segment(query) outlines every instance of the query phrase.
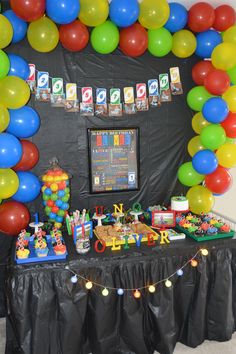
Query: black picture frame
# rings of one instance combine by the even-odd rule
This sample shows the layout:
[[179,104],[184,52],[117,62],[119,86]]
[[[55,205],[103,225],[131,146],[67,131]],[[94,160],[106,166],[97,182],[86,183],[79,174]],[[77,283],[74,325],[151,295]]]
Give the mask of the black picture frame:
[[[115,128],[87,128],[88,146],[89,168],[89,177],[90,193],[93,194],[114,193],[138,191],[140,188],[140,133],[138,127],[128,127],[120,128]],[[101,134],[108,133],[109,136],[112,133],[122,133],[128,132],[133,134],[134,138],[132,142],[134,145],[134,149],[135,155],[134,159],[135,169],[135,181],[133,189],[132,186],[125,188],[110,189],[110,190],[99,188],[99,190],[95,188],[95,183],[93,182],[95,177],[94,167],[93,160],[93,155],[94,143],[92,140],[92,136],[96,135],[97,133]],[[115,152],[115,146],[114,149]]]

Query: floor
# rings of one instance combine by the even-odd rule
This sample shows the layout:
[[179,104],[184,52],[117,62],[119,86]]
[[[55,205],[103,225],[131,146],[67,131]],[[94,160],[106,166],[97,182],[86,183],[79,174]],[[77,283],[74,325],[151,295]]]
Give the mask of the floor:
[[[236,333],[234,333],[234,334],[231,341],[218,343],[220,342],[214,342],[206,341],[201,345],[198,347],[194,349],[192,349],[183,345],[179,343],[177,345],[174,354],[235,354],[236,350]],[[4,354],[5,346],[5,321],[4,319],[0,319],[0,354]],[[155,354],[159,354],[156,351]]]

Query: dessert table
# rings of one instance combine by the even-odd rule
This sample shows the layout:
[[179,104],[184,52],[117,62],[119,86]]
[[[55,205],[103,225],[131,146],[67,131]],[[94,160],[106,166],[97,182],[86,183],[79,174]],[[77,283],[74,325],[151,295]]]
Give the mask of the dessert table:
[[[161,246],[157,243],[152,248],[143,243],[140,248],[133,245],[128,250],[112,251],[108,247],[104,253],[96,253],[93,246],[87,255],[77,255],[71,237],[65,236],[69,255],[66,262],[19,265],[12,263],[8,268],[8,280],[6,285],[8,305],[6,354],[43,354],[151,354],[156,350],[162,354],[173,354],[177,340],[193,348],[202,343],[205,339],[223,341],[229,340],[235,329],[236,311],[236,239],[230,239],[209,241],[203,244],[187,238]],[[210,254],[206,257],[199,253],[197,257],[198,267],[192,267],[189,263],[185,268],[182,276],[173,275],[171,288],[166,287],[164,281],[157,285],[155,293],[151,293],[146,289],[141,291],[141,297],[137,300],[131,291],[125,291],[121,297],[114,291],[110,291],[108,296],[102,296],[102,288],[94,285],[90,291],[86,289],[84,280],[79,278],[77,283],[70,282],[73,272],[94,282],[116,288],[139,288],[169,277],[193,257],[200,248],[207,248]]]

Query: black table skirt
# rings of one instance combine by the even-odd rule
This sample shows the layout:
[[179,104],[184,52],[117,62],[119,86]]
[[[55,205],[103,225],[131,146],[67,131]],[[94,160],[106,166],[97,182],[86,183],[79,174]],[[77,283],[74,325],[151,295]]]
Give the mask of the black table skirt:
[[[191,347],[195,347],[202,343],[205,339],[223,341],[229,340],[235,330],[236,308],[236,240],[232,239],[211,241],[203,245],[188,239],[175,242],[168,246],[159,246],[152,248],[143,245],[140,249],[134,246],[128,250],[117,253],[107,250],[102,254],[96,254],[93,249],[87,256],[76,255],[72,242],[69,238],[67,242],[70,255],[67,262],[24,266],[11,265],[8,270],[7,295],[8,305],[6,354],[22,353],[27,354],[117,354],[151,354],[156,350],[162,354],[169,354],[173,353],[177,340]],[[169,289],[162,283],[158,286],[154,295],[144,290],[140,299],[135,299],[130,291],[121,296],[112,291],[107,297],[101,296],[101,288],[94,286],[92,290],[86,290],[84,281],[80,280],[74,285],[70,280],[72,274],[68,271],[67,266],[79,274],[104,285],[125,288],[138,288],[165,278],[172,274],[195,254],[200,247],[206,247],[209,251],[208,257],[198,255],[199,264],[197,268],[186,265],[183,277],[174,276],[172,280],[173,286]]]

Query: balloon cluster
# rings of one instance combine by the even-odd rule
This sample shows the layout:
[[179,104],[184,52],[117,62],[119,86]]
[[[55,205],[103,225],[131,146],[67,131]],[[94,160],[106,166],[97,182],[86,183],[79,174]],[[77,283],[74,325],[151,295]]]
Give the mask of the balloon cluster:
[[50,222],[53,222],[55,227],[60,228],[62,225],[62,223],[68,212],[67,211],[69,208],[70,190],[69,183],[69,175],[63,170],[58,166],[58,161],[54,160],[52,163],[52,167],[42,176],[43,185],[42,189],[43,197],[43,203],[46,215],[48,216]]
[[[196,52],[200,57],[205,58],[211,57],[211,60],[202,60],[195,65],[192,70],[192,77],[194,82],[198,85],[191,89],[187,96],[187,100],[189,107],[196,112],[192,119],[192,127],[196,134],[189,142],[188,147],[189,154],[192,158],[192,162],[187,162],[181,165],[178,171],[178,177],[181,183],[187,186],[191,187],[187,194],[190,204],[190,208],[194,213],[209,212],[214,204],[214,195],[220,195],[226,192],[230,187],[232,183],[232,177],[228,169],[236,166],[236,145],[234,140],[236,137],[236,66],[236,32],[235,17],[226,5],[216,8],[213,25],[216,30],[225,32],[222,35],[222,41],[218,42],[219,33],[212,30],[208,30],[197,35],[203,42],[198,43]],[[196,26],[194,19],[192,25]]]
[[[3,48],[11,42],[16,42],[24,38],[26,34],[30,45],[39,52],[48,52],[53,50],[60,40],[63,47],[71,51],[80,51],[85,48],[89,41],[96,52],[103,54],[111,53],[119,46],[120,50],[126,55],[134,57],[141,55],[147,50],[153,55],[159,57],[167,55],[171,50],[177,57],[184,58],[191,56],[194,52],[201,57],[210,57],[213,50],[218,44],[222,42],[222,38],[218,31],[224,31],[235,23],[235,12],[233,8],[227,5],[220,6],[215,9],[208,3],[200,2],[192,6],[188,12],[184,6],[175,2],[169,3],[165,0],[115,0],[109,1],[105,0],[10,0],[12,10],[6,11],[0,19],[0,27],[4,27],[2,46],[0,40],[0,47]],[[89,37],[88,26],[93,28]],[[192,32],[197,32],[196,37]]]
[[[29,68],[28,64],[22,57],[12,54],[7,55],[4,51],[0,50],[0,89],[1,93],[0,100],[0,193],[0,200],[11,198],[15,201],[7,201],[0,206],[0,213],[1,217],[0,226],[0,231],[9,234],[16,234],[28,226],[29,218],[29,211],[22,203],[30,202],[37,198],[40,192],[41,185],[38,178],[30,171],[37,163],[39,159],[39,152],[36,146],[32,142],[24,139],[31,137],[36,134],[40,126],[40,119],[36,111],[30,107],[25,105],[28,101],[30,97],[30,90],[28,85],[25,81],[29,76]],[[22,36],[20,35],[21,27],[19,24],[19,32],[15,32],[14,42],[17,42]],[[12,20],[12,11],[10,10],[6,13]],[[0,22],[3,16],[0,14]],[[0,41],[2,44],[2,36]]]

